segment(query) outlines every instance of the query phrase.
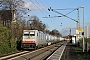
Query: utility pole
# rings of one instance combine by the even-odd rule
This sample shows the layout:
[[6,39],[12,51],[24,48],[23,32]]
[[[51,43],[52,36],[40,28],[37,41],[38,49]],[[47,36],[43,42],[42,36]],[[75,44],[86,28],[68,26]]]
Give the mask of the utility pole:
[[17,40],[16,33],[15,35],[16,31],[13,31],[17,29],[15,29],[16,23],[15,18],[14,13],[15,15],[14,11],[15,13],[14,9],[13,5],[14,7],[13,2],[15,0],[9,0],[9,4],[10,5],[9,9],[10,7],[10,12],[11,16],[10,25],[11,35],[11,39],[12,41],[9,42],[11,43],[11,48],[13,46],[12,42],[13,41],[16,40]]
[[70,37],[71,35],[71,27],[70,29]]
[[84,36],[84,6],[81,6],[79,7],[83,9],[82,15],[83,13],[83,19],[82,17],[83,23],[83,33],[82,31],[83,39],[83,53],[85,49],[85,47]]
[[77,8],[77,12],[78,10],[77,15],[77,22],[78,20],[77,27],[77,31],[80,27],[80,21],[79,12],[79,8]]

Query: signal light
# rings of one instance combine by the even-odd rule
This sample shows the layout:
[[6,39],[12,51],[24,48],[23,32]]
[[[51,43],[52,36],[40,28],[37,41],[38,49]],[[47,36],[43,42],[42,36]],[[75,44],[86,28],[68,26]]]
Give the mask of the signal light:
[[84,35],[84,32],[82,32],[82,35]]

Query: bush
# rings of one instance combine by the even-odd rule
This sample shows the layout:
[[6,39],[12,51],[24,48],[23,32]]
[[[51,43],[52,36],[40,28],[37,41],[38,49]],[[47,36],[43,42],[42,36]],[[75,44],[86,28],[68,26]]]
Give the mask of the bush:
[[[5,43],[0,43],[0,55],[11,53],[17,51],[16,46],[10,47],[7,42],[3,42]],[[15,45],[16,45],[14,42],[12,43]]]
[[[10,39],[11,41],[11,37],[10,34],[11,36],[10,30],[6,27],[4,27],[0,25],[0,55],[1,55],[13,52],[17,51],[16,46],[16,41],[14,39],[11,43]],[[12,48],[11,46],[12,44]]]
[[[84,38],[85,43],[86,42],[89,42],[90,44],[90,38]],[[80,42],[82,43],[83,42],[83,38],[79,39]]]

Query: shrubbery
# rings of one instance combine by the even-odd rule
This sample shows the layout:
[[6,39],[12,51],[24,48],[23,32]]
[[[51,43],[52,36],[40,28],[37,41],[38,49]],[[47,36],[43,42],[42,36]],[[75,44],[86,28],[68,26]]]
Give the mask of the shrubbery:
[[[6,54],[9,53],[16,51],[17,51],[16,46],[16,41],[14,39],[12,42],[10,41],[11,39],[10,33],[11,34],[9,29],[0,25],[0,55]],[[13,44],[13,46],[10,45]]]
[[[84,38],[84,41],[90,43],[90,38]],[[78,41],[83,42],[83,38]]]

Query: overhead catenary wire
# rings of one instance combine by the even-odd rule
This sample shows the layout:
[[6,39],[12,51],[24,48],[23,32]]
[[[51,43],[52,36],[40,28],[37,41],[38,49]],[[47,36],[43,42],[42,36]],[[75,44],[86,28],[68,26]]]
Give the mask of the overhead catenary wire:
[[[37,2],[36,3],[40,5],[40,7],[36,6],[34,2],[31,0],[30,1],[40,10],[41,7],[43,11],[44,10],[46,13],[47,14],[49,13],[46,11],[45,10],[37,0],[33,0]],[[54,24],[52,21],[51,22]]]
[[[42,1],[39,0],[41,4],[42,2],[43,6],[47,7],[46,6],[46,5],[43,4]],[[44,0],[47,5],[50,6],[46,0]],[[50,17],[42,17],[45,18],[54,18],[52,17],[48,16]],[[47,12],[48,15],[51,15],[49,14],[51,13]],[[54,15],[54,17],[55,17],[55,16]]]
[[[69,14],[78,9],[76,8],[66,14],[65,15],[68,15]],[[56,17],[63,17],[64,15],[63,16],[53,16]]]
[[63,9],[53,9],[56,10],[69,10],[78,9],[76,8],[67,8]]
[[74,9],[66,14],[64,15],[67,15],[71,13],[76,10],[78,9],[76,8],[74,8]]
[[[65,14],[65,15],[67,15],[78,9],[78,8],[66,8],[66,9],[71,9],[72,11],[71,11]],[[54,18],[54,17],[63,17],[64,15],[61,16],[53,16],[53,17],[50,17],[50,14],[49,17],[43,17],[43,18]],[[56,10],[56,9],[51,9],[51,10]],[[51,8],[51,7],[50,7]],[[62,9],[63,10],[63,9]],[[73,10],[72,9],[73,9]]]
[[[35,0],[41,7],[47,14],[50,14],[46,12],[39,3]],[[52,20],[51,18],[51,22],[54,24],[52,21]],[[40,0],[39,1],[43,4]]]
[[[63,15],[59,17],[61,17],[64,16],[78,23],[78,21],[74,20],[76,19],[71,18],[66,15],[59,12],[54,9],[51,9],[51,6],[50,9],[48,7],[49,12],[51,10],[52,11],[61,15]],[[68,13],[68,14],[74,11],[75,9],[76,11],[76,7],[74,10]]]
[[48,6],[50,6],[46,0],[45,0]]
[[43,15],[45,15],[40,9],[39,7],[35,5],[35,3],[31,0],[30,0],[39,10]]
[[[49,14],[39,3],[35,0],[40,6],[46,13],[47,14]],[[40,2],[41,2],[41,1],[40,0]]]

